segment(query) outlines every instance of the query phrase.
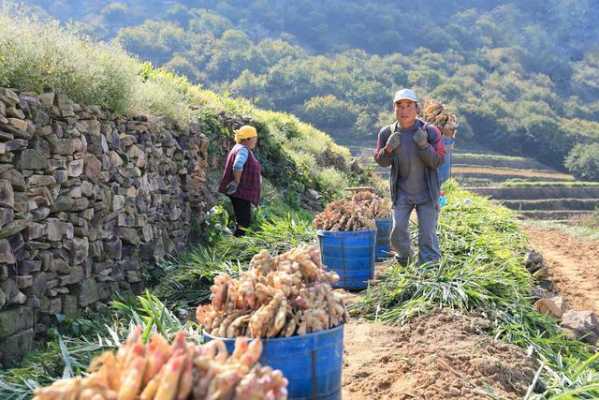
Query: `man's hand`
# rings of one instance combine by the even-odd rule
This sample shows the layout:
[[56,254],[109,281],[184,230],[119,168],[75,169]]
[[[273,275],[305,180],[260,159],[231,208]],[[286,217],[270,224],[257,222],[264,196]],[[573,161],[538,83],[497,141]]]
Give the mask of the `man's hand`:
[[385,152],[389,154],[398,148],[399,148],[400,142],[400,134],[396,132],[394,132],[394,133],[390,135],[384,148]]
[[226,193],[227,195],[231,195],[235,193],[236,192],[238,188],[238,184],[237,182],[233,180],[226,186]]
[[427,132],[423,129],[419,128],[413,136],[413,139],[419,148],[424,149],[428,144],[428,136]]

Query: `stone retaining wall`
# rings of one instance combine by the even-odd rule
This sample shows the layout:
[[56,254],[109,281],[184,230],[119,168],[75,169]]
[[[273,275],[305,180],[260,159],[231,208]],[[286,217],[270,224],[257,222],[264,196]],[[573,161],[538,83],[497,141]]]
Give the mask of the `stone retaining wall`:
[[38,96],[0,88],[0,363],[6,365],[31,348],[35,334],[45,332],[55,313],[73,317],[84,307],[99,307],[118,290],[140,291],[142,287],[142,266],[158,261],[166,254],[185,247],[189,236],[192,218],[202,219],[212,199],[206,184],[208,139],[193,126],[187,129],[178,128],[175,123],[143,117],[122,118],[93,106],[87,107],[72,103],[65,96],[48,93]]

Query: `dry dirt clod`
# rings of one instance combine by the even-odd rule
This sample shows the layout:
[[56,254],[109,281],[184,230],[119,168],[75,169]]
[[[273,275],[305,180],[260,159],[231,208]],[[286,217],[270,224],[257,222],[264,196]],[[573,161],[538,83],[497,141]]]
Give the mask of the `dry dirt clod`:
[[540,313],[544,314],[549,315],[557,319],[560,319],[566,310],[566,306],[561,296],[556,296],[555,297],[539,299],[534,305],[534,308]]
[[562,326],[574,333],[577,339],[581,340],[593,345],[599,344],[599,316],[592,311],[579,311],[571,310],[564,313],[562,319]]

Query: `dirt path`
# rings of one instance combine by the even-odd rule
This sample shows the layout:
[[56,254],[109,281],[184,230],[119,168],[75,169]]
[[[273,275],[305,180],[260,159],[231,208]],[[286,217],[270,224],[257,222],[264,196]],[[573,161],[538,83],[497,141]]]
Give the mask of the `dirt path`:
[[523,228],[529,239],[530,247],[541,253],[549,269],[550,279],[554,284],[562,297],[566,300],[568,307],[577,310],[593,310],[599,314],[599,241],[587,240],[569,235],[556,229],[540,228],[524,223]]
[[526,356],[523,350],[515,346],[496,341],[485,331],[490,326],[486,319],[441,312],[416,319],[404,327],[391,327],[363,321],[352,321],[345,327],[345,344],[343,380],[343,400],[392,399],[405,400],[409,399],[438,400],[451,398],[458,399],[520,399],[526,392],[535,372],[535,363]]
[[[536,366],[535,362],[528,358],[523,349],[494,340],[487,330],[491,324],[482,318],[444,311],[418,318],[403,327],[393,327],[362,320],[353,320],[346,324],[344,341],[343,400],[395,400],[490,399],[521,399],[532,381]],[[380,276],[393,261],[390,260],[376,265],[375,278]],[[346,293],[345,301],[349,304],[359,301],[360,294]]]

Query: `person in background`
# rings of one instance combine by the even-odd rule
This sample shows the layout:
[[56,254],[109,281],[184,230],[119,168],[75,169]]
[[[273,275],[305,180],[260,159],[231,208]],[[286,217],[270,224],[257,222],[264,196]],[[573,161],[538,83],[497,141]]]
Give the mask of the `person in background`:
[[418,259],[420,264],[436,262],[440,259],[441,255],[436,229],[439,212],[440,182],[437,170],[444,160],[445,151],[440,131],[435,127],[417,118],[419,110],[418,99],[415,93],[409,89],[403,89],[396,92],[393,100],[396,122],[380,130],[374,157],[376,162],[383,167],[391,167],[390,180],[391,199],[394,207],[393,224],[390,240],[391,246],[396,253],[396,259],[400,264],[405,265],[414,258],[408,228],[411,211],[415,208],[417,213],[419,234],[418,239],[419,252]]
[[219,187],[219,192],[226,194],[231,200],[234,211],[236,223],[236,229],[233,235],[239,237],[245,235],[245,231],[251,225],[251,205],[258,206],[260,201],[261,187],[261,164],[254,155],[253,152],[257,144],[257,130],[253,126],[245,125],[235,131],[235,140],[236,144],[229,153],[226,160],[222,178]]
[[[444,127],[440,129],[442,134],[442,139],[445,150],[444,162],[440,166],[438,170],[439,180],[441,185],[451,177],[452,157],[453,149],[455,142],[455,136],[457,132],[457,123],[454,125],[449,125]],[[439,202],[441,207],[447,205],[447,199],[444,192],[441,190]]]
[[452,153],[455,142],[455,138],[457,131],[457,123],[452,124],[448,124],[444,127],[440,129],[442,135],[442,139],[445,149],[445,154],[444,161],[439,168],[438,172],[439,176],[440,183],[442,184],[451,177]]

